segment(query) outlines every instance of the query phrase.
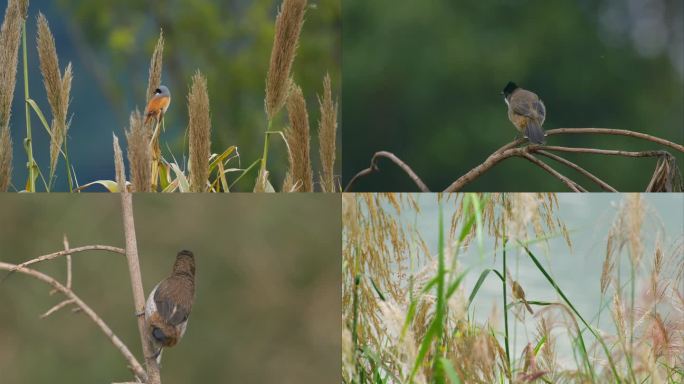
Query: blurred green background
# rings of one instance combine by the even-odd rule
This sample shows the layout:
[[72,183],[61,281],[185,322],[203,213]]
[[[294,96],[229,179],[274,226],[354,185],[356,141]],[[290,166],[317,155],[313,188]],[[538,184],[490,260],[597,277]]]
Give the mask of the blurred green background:
[[[73,118],[69,132],[69,153],[80,184],[99,179],[114,179],[112,133],[116,133],[125,145],[123,130],[133,109],[145,107],[149,62],[161,28],[165,37],[163,84],[170,87],[172,102],[165,121],[167,132],[162,135],[161,144],[164,155],[170,160],[168,148],[180,163],[187,148],[183,143],[187,122],[187,94],[191,77],[198,68],[207,76],[212,118],[212,152],[221,153],[231,145],[237,145],[241,156],[241,165],[235,159],[229,167],[246,167],[262,155],[266,119],[264,111],[265,83],[273,40],[274,22],[281,0],[178,0],[159,2],[135,0],[101,1],[77,0],[31,0],[29,5],[28,32],[28,53],[30,93],[50,120],[50,112],[42,82],[35,43],[36,35],[36,17],[39,11],[46,15],[55,38],[62,72],[69,61],[73,63],[74,76],[69,113]],[[339,0],[311,0],[309,4],[292,75],[306,96],[313,136],[311,143],[314,169],[318,171],[317,123],[319,116],[317,94],[322,94],[322,80],[327,71],[331,75],[334,99],[340,96],[341,5]],[[14,143],[14,186],[22,190],[26,179],[26,154],[23,148],[25,130],[23,77],[20,67],[12,110],[11,130]],[[287,154],[282,140],[273,140],[269,164],[275,186],[280,186],[287,166]],[[49,163],[49,137],[33,114],[34,154],[44,172]],[[67,190],[64,165],[60,159],[56,190]],[[241,190],[252,190],[254,177],[245,177],[237,187]],[[282,113],[274,129],[283,129],[286,123],[286,113]],[[336,174],[341,173],[338,161]]]
[[[565,127],[599,127],[634,130],[684,144],[684,3],[680,0],[561,0],[557,1],[507,0],[464,1],[432,0],[417,3],[405,0],[343,1],[343,113],[344,123],[343,179],[345,185],[357,171],[367,167],[374,152],[387,149],[406,161],[433,191],[442,190],[516,135],[516,131],[507,118],[506,107],[500,92],[510,79],[539,94],[548,109],[545,129]],[[562,183],[522,158],[505,160],[466,188],[479,191],[567,191]],[[565,155],[620,190],[644,190],[655,168],[655,159],[608,158],[595,155]],[[655,144],[614,136],[562,135],[549,138],[548,144],[626,150],[659,149]],[[381,172],[358,181],[354,191],[417,191],[411,180],[388,160],[380,160]],[[556,168],[589,188],[595,188],[590,182],[562,165]],[[677,153],[679,168],[684,157]]]
[[[162,363],[163,383],[332,383],[340,378],[340,283],[341,209],[339,196],[310,195],[304,196],[269,196],[237,195],[229,199],[219,196],[135,196],[134,203],[137,236],[144,287],[147,294],[157,282],[169,274],[177,251],[187,249],[194,251],[197,265],[196,299],[185,336],[178,345],[164,352]],[[20,273],[14,273],[0,283],[0,380],[3,384],[24,383],[105,383],[131,381],[125,360],[89,318],[65,308],[44,320],[38,317],[63,298],[59,293],[49,297],[50,286]],[[62,235],[68,234],[71,247],[93,244],[124,246],[119,197],[107,194],[30,196],[4,194],[0,199],[0,219],[5,224],[0,232],[0,262],[17,263],[62,249]],[[76,293],[98,313],[141,362],[141,350],[125,256],[97,251],[73,255],[73,287]],[[40,264],[35,268],[64,282],[66,278],[66,260],[62,258]],[[0,278],[8,273],[0,270]]]

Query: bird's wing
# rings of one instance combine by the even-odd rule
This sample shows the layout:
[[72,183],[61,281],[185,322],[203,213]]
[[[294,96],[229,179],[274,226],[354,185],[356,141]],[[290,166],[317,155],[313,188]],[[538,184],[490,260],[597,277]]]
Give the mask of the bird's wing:
[[190,313],[190,305],[187,305],[188,301],[183,290],[174,290],[173,287],[179,284],[170,284],[170,278],[160,283],[155,293],[154,298],[159,316],[171,325],[178,325],[186,321]]
[[515,99],[511,104],[513,112],[520,115],[536,119],[542,118],[545,114],[545,109],[543,104],[536,94],[526,90],[519,90],[511,97]]

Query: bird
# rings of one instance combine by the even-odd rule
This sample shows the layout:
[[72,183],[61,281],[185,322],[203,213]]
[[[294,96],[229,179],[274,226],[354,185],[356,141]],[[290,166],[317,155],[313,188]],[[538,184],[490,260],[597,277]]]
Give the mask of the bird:
[[513,280],[512,281],[512,294],[515,299],[519,300],[524,304],[526,308],[530,313],[530,314],[534,314],[534,313],[531,307],[527,301],[525,297],[525,293],[523,289],[517,281]]
[[153,96],[149,101],[145,110],[145,119],[144,124],[148,124],[153,117],[158,122],[159,122],[168,109],[171,101],[171,95],[169,90],[165,85],[160,85],[155,91]]
[[195,294],[195,265],[194,254],[187,250],[181,250],[176,256],[171,275],[157,284],[151,292],[146,302],[144,314],[150,342],[154,348],[154,354],[151,358],[156,358],[158,365],[161,361],[161,353],[163,348],[172,347],[178,343],[185,333],[189,316],[193,305]]
[[510,80],[501,93],[503,96],[508,108],[508,117],[518,131],[524,134],[528,139],[530,143],[537,144],[543,144],[545,135],[542,126],[544,122],[546,113],[545,106],[541,99],[533,92],[519,87]]

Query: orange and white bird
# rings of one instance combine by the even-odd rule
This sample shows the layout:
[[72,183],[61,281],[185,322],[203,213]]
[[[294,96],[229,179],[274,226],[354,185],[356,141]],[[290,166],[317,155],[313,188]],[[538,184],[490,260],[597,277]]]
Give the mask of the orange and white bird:
[[160,85],[155,91],[153,96],[150,100],[145,110],[145,119],[144,123],[148,124],[151,119],[154,118],[158,124],[159,122],[168,109],[171,101],[171,97],[169,89],[165,85]]

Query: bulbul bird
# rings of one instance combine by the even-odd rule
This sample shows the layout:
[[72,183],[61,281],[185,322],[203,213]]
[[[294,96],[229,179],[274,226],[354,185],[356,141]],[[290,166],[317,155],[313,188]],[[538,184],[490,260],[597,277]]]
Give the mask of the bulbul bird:
[[182,250],[177,254],[171,275],[157,284],[149,295],[145,307],[145,319],[149,337],[155,351],[154,356],[160,364],[162,348],[175,346],[185,333],[189,316],[193,305],[195,292],[195,264],[193,252],[186,250]]
[[169,89],[165,85],[160,85],[155,91],[153,96],[150,100],[145,110],[145,119],[144,124],[148,124],[148,123],[153,117],[158,123],[169,108],[171,97]]
[[542,126],[544,122],[546,113],[544,104],[540,98],[534,93],[519,87],[514,82],[509,82],[501,93],[508,107],[508,118],[513,123],[517,130],[525,135],[532,144],[543,144],[545,135]]

